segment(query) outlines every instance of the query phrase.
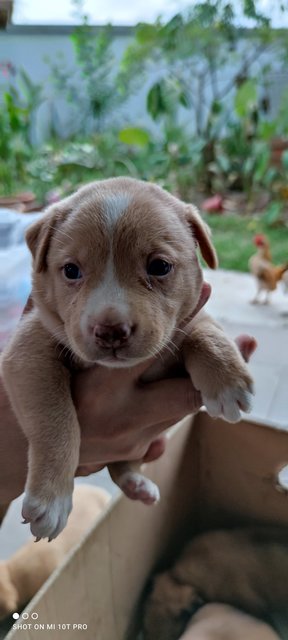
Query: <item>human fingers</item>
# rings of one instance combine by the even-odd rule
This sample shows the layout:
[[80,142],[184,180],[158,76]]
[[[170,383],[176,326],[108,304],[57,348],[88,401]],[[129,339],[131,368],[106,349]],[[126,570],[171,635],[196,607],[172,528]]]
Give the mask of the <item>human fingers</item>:
[[138,391],[135,404],[135,409],[141,418],[141,423],[149,425],[167,422],[171,424],[181,416],[198,411],[202,405],[201,393],[195,389],[190,378],[173,378],[143,384]]
[[145,463],[151,462],[159,458],[164,452],[166,447],[166,443],[167,439],[165,435],[163,435],[156,438],[154,439],[150,445],[146,453],[143,457],[143,462],[147,462]]
[[235,338],[235,342],[245,362],[249,362],[250,359],[257,347],[257,343],[256,339],[252,336],[251,336],[244,334],[240,334],[239,336]]
[[95,464],[91,463],[87,464],[82,464],[78,466],[75,472],[75,476],[78,477],[80,476],[85,477],[94,473],[98,472],[103,469],[106,466],[102,464],[100,465],[96,463]]
[[204,281],[202,287],[199,299],[195,309],[191,317],[195,317],[197,313],[201,310],[211,296],[211,285],[208,283]]
[[24,315],[30,311],[32,310],[33,306],[33,299],[31,294],[30,294],[27,300],[23,310],[22,315]]
[[[150,425],[154,424],[157,428],[160,423],[177,421],[189,413],[194,413],[199,410],[203,403],[200,392],[195,389],[190,378],[178,378],[158,381],[144,384],[140,389],[137,400],[137,411],[141,412],[143,419],[143,425],[145,422],[145,412],[149,418]],[[244,334],[242,334],[234,340],[244,360],[248,362],[251,356],[257,347],[257,342],[254,337]]]

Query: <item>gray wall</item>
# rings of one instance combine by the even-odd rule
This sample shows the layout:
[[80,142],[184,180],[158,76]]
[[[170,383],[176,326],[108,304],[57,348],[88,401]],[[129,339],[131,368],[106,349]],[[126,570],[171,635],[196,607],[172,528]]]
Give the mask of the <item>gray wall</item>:
[[[33,134],[35,143],[45,136],[50,125],[52,110],[56,108],[57,112],[57,128],[64,137],[69,134],[70,122],[70,113],[69,106],[59,99],[55,99],[55,92],[49,78],[51,71],[47,62],[47,58],[61,65],[60,57],[63,56],[68,67],[73,67],[74,61],[74,54],[70,36],[73,28],[67,27],[14,27],[10,28],[7,32],[0,32],[0,63],[8,61],[17,69],[23,67],[35,83],[40,83],[44,85],[45,101],[35,115],[35,130]],[[125,106],[112,116],[114,121],[124,126],[129,122],[136,126],[148,126],[153,128],[153,124],[145,109],[145,97],[149,83],[153,80],[153,74],[147,82],[147,78],[135,96],[131,96]],[[120,60],[127,46],[132,39],[131,28],[114,28],[113,51],[116,60]],[[0,71],[0,101],[7,84],[7,80]]]
[[[74,60],[74,54],[70,37],[73,27],[57,26],[11,26],[7,32],[0,31],[0,62],[9,61],[18,69],[22,66],[28,73],[34,82],[44,84],[45,101],[35,115],[35,124],[32,133],[32,139],[35,145],[47,137],[52,119],[57,115],[56,126],[58,133],[64,137],[69,134],[71,127],[71,109],[67,103],[55,97],[55,93],[49,80],[50,68],[45,59],[49,58],[55,62],[59,59],[59,53],[63,56],[68,66],[73,68]],[[159,126],[153,122],[147,114],[145,107],[145,97],[150,84],[156,80],[161,71],[156,65],[151,68],[147,78],[140,79],[139,89],[136,94],[131,96],[124,106],[112,114],[112,122],[123,127],[130,122],[135,126],[146,126],[156,135],[159,130]],[[271,82],[269,90],[272,107],[270,117],[276,113],[281,95],[288,88],[288,78],[286,70],[279,70],[271,75]],[[113,32],[114,37],[113,46],[115,59],[120,60],[123,53],[133,36],[133,29],[128,27],[114,27]],[[183,109],[180,115],[182,124],[192,130],[191,113]],[[3,75],[0,70],[0,99],[6,84]],[[226,69],[226,77],[220,77],[220,81],[225,84],[229,78],[229,70]],[[256,61],[254,72],[257,73],[263,61]],[[245,41],[239,44],[245,53]],[[231,60],[231,72],[233,72],[233,64]]]

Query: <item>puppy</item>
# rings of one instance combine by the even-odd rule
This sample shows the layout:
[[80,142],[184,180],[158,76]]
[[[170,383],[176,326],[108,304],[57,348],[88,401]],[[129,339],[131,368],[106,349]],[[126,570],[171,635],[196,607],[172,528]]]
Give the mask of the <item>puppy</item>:
[[74,506],[66,528],[57,539],[48,544],[42,540],[36,546],[32,540],[27,543],[7,560],[0,562],[0,621],[14,612],[21,610],[36,593],[51,574],[62,562],[69,551],[79,543],[85,533],[94,523],[96,519],[108,504],[110,497],[107,492],[97,487],[86,485],[76,485],[74,493]]
[[[87,185],[71,196],[49,208],[45,216],[28,230],[26,239],[33,256],[33,292],[34,310],[24,317],[4,354],[2,362],[4,381],[18,420],[29,442],[29,466],[23,508],[23,518],[31,524],[31,532],[38,537],[55,538],[64,527],[72,504],[73,479],[79,456],[80,430],[70,391],[71,367],[131,367],[154,356],[156,361],[148,373],[146,380],[154,380],[178,362],[189,373],[195,387],[201,391],[203,401],[211,416],[222,416],[232,422],[240,419],[240,408],[249,411],[252,386],[251,377],[236,347],[204,313],[200,313],[191,321],[201,294],[203,278],[196,251],[197,244],[209,267],[216,268],[217,258],[206,226],[193,206],[185,204],[155,185],[128,178],[113,178]],[[123,463],[111,466],[112,477],[129,497],[148,503],[157,501],[160,493],[155,485]]]
[[[270,615],[273,620],[287,612],[288,590],[287,574],[288,570],[288,537],[286,529],[267,527],[261,527],[211,531],[195,537],[188,545],[170,570],[156,576],[152,591],[146,603],[144,618],[144,640],[177,640],[185,629],[191,616],[205,603],[219,602],[240,608],[252,615],[265,618]],[[250,640],[250,636],[243,633],[242,637]]]
[[280,638],[272,628],[271,626],[260,620],[234,608],[228,605],[218,604],[207,604],[197,612],[193,618],[186,631],[179,640],[280,640]]

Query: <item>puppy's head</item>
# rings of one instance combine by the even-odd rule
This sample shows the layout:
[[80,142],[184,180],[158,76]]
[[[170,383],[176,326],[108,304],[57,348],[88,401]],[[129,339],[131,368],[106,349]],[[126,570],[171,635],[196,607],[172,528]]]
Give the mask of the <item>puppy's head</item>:
[[16,611],[17,611],[18,599],[18,595],[15,587],[11,580],[9,571],[7,566],[5,562],[1,562],[0,565],[0,621],[4,619],[9,615]]
[[191,617],[203,602],[191,585],[177,583],[169,573],[165,573],[156,576],[152,591],[147,601],[144,614],[143,631],[145,640],[178,640],[185,629]]
[[43,218],[35,223],[27,232],[27,242],[34,257],[34,300],[40,311],[42,320],[59,341],[67,346],[84,361],[101,363],[108,366],[130,366],[155,354],[170,340],[176,328],[196,307],[202,287],[202,274],[196,251],[198,244],[206,262],[214,269],[217,264],[217,258],[206,227],[195,208],[183,203],[155,185],[127,178],[117,178],[92,183],[82,188],[74,195],[51,207]]

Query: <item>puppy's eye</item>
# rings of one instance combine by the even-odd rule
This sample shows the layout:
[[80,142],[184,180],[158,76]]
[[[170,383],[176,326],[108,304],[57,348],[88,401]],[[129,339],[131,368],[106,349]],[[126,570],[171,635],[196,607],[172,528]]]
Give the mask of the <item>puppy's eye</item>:
[[148,264],[147,271],[148,275],[157,277],[161,277],[165,276],[169,273],[171,272],[173,265],[168,262],[165,260],[159,258],[155,258]]
[[82,274],[78,266],[73,263],[68,263],[66,264],[65,264],[63,269],[65,277],[70,280],[77,280],[81,278],[82,278]]

